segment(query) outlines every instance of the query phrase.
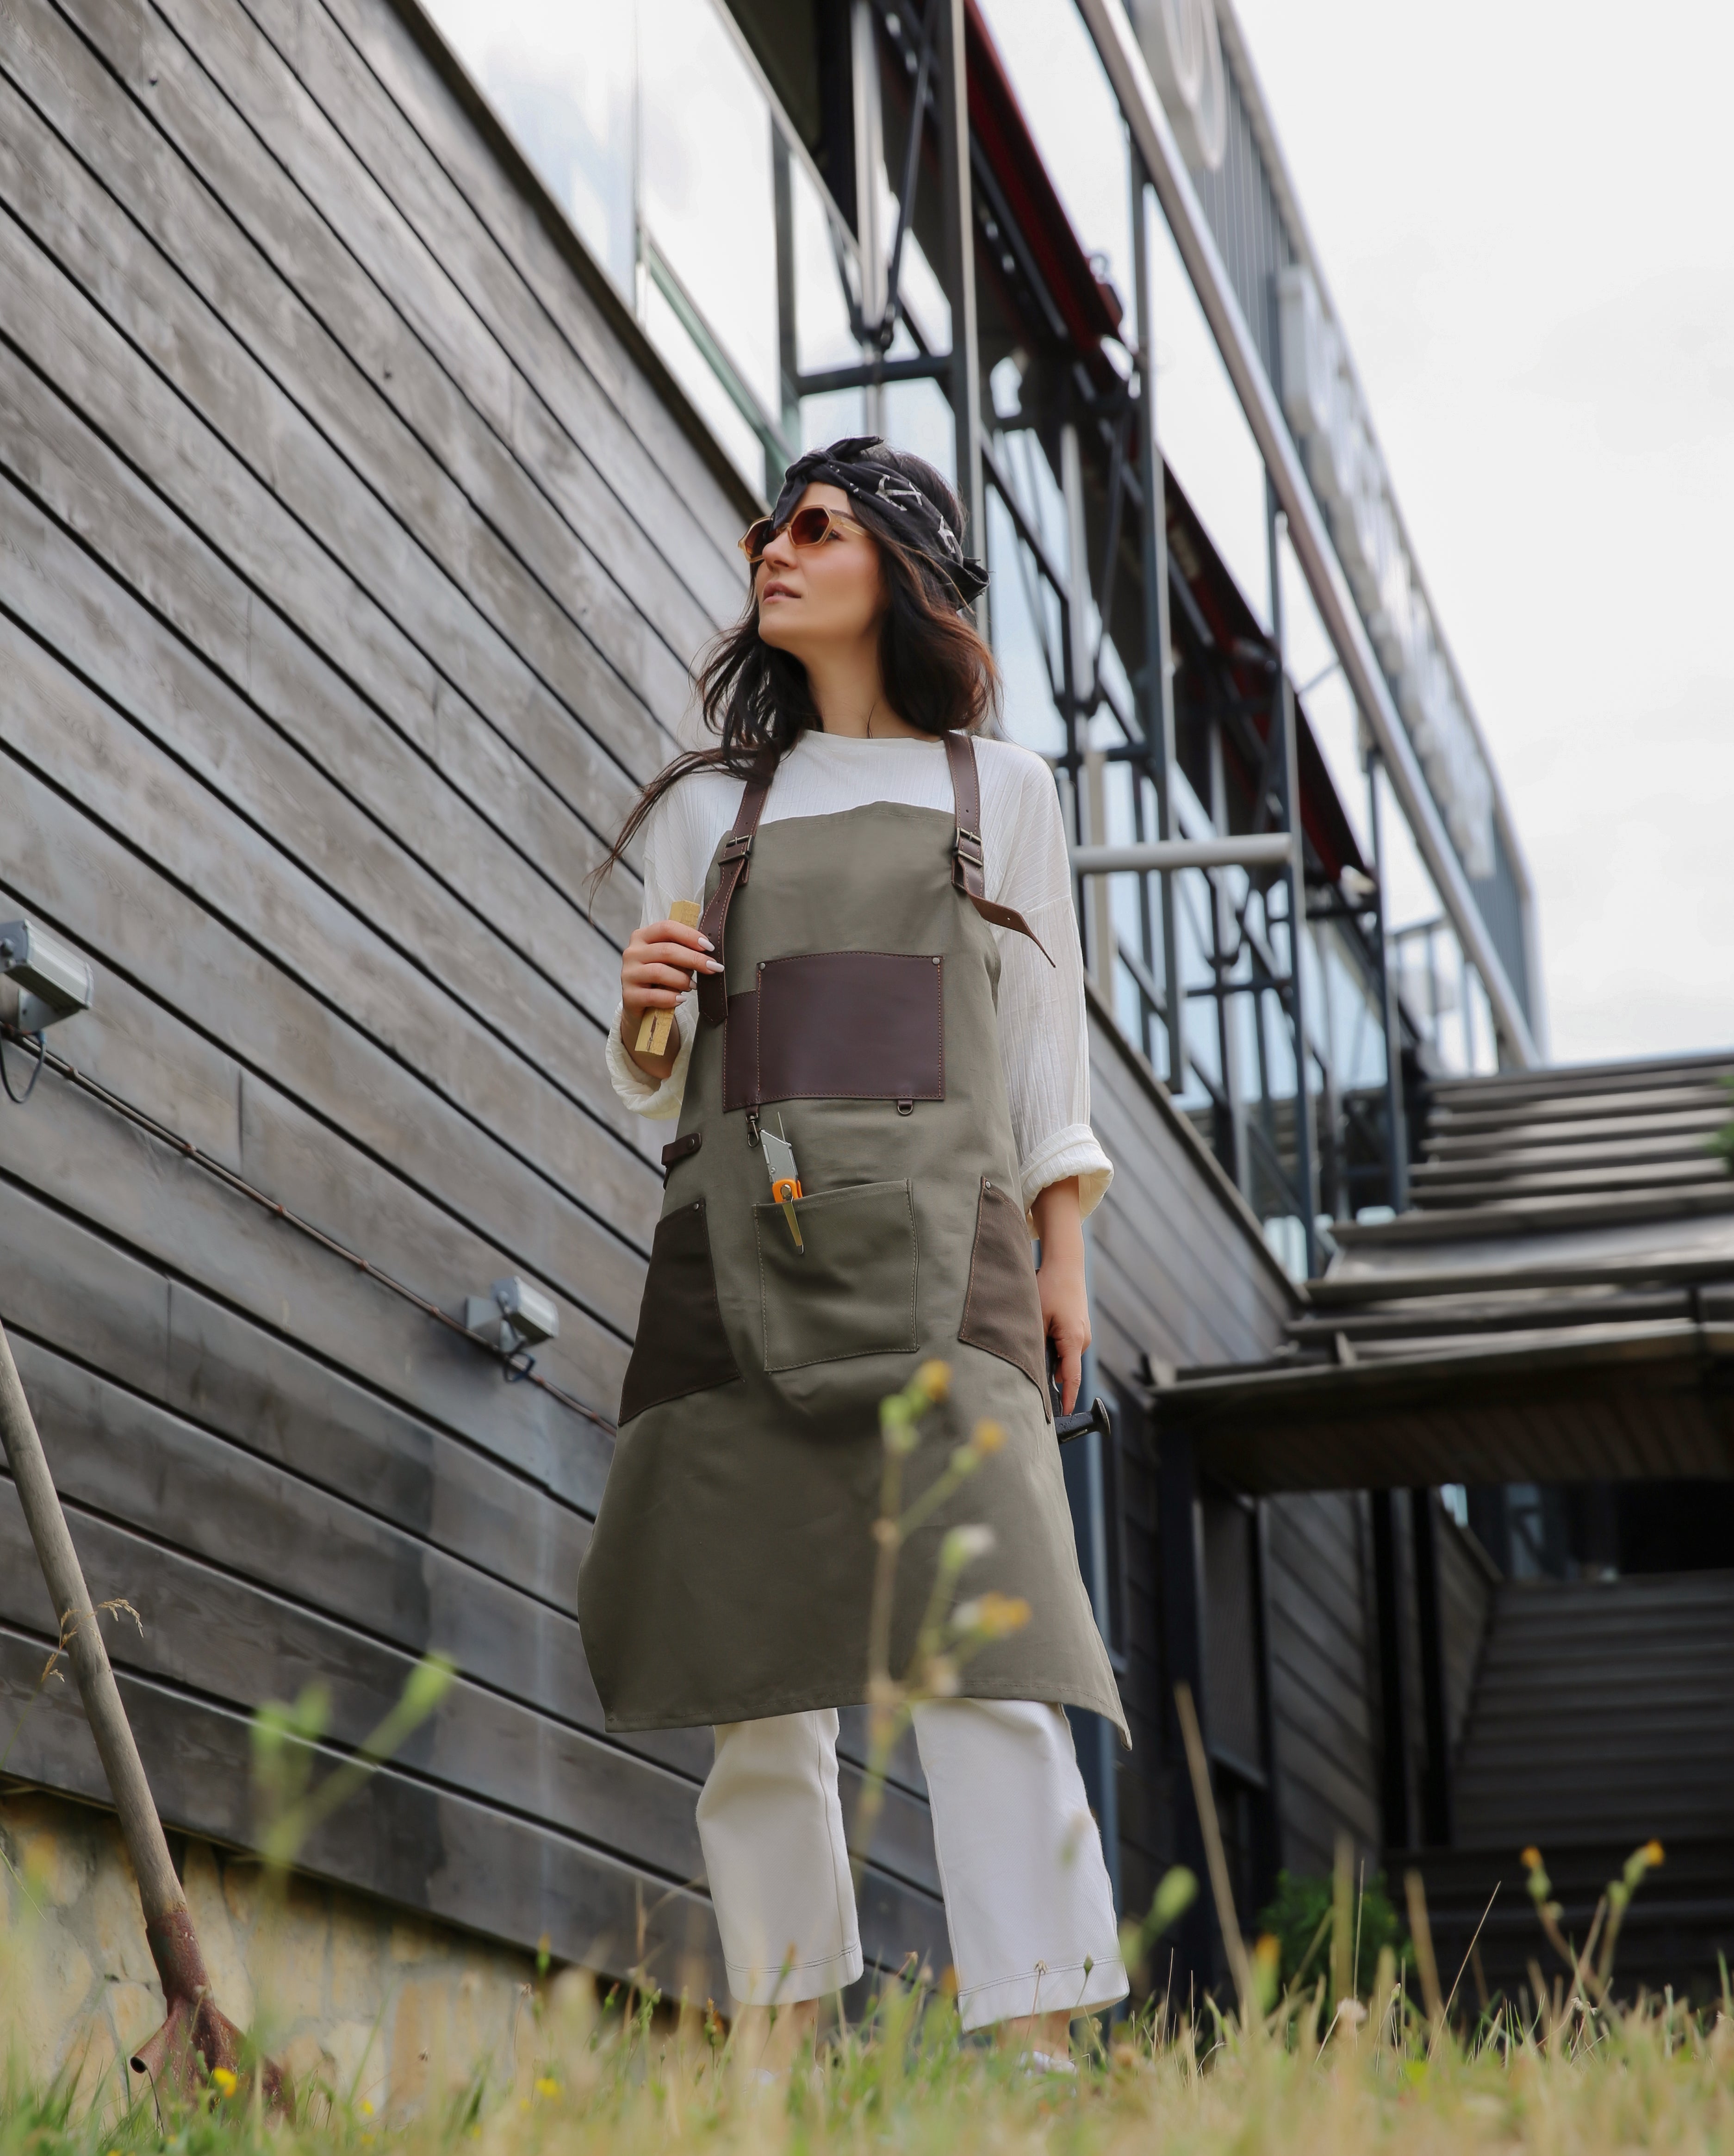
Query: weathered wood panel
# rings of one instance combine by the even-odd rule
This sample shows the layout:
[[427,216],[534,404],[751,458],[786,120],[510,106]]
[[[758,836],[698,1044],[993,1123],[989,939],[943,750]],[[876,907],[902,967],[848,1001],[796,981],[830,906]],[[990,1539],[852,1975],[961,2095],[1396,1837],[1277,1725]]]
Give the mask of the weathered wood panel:
[[1439,1580],[1448,1741],[1454,1758],[1462,1743],[1475,1682],[1487,1645],[1500,1581],[1497,1568],[1470,1533],[1443,1512],[1438,1522]]
[[1330,1494],[1268,1499],[1273,1712],[1283,1814],[1284,1862],[1293,1871],[1321,1873],[1331,1869],[1337,1834],[1347,1832],[1363,1852],[1376,1852],[1382,1841],[1379,1803],[1380,1743],[1361,1515],[1365,1501],[1353,1496]]
[[[1131,1398],[1163,1365],[1258,1360],[1276,1351],[1297,1301],[1222,1173],[1093,998],[1093,1122],[1116,1168],[1116,1180],[1092,1223],[1092,1258],[1097,1348],[1104,1366]],[[1333,1495],[1266,1501],[1270,1708],[1281,1859],[1293,1870],[1328,1871],[1340,1830],[1370,1851],[1378,1847],[1378,1739],[1360,1499]],[[1144,1896],[1171,1858],[1176,1762],[1161,1756],[1169,1673],[1159,1643],[1154,1490],[1135,1449],[1122,1476],[1128,1495],[1127,1551],[1135,1616],[1124,1692],[1135,1748],[1119,1775],[1127,1903]],[[1250,1599],[1243,1621],[1258,1621]]]
[[[542,1283],[562,1315],[538,1371],[605,1414],[619,1396],[659,1194],[654,1140],[612,1097],[602,1051],[639,886],[630,868],[591,905],[586,879],[686,714],[691,657],[741,603],[735,536],[754,506],[547,198],[409,0],[44,0],[0,13],[0,906],[36,913],[91,957],[99,1002],[55,1043],[103,1085],[447,1311],[507,1271]],[[641,1905],[666,1979],[722,1989],[691,1809],[710,1756],[703,1731],[607,1738],[574,1621],[575,1578],[610,1451],[600,1430],[103,1106],[49,1075],[26,1111],[0,1103],[0,1298],[95,1588],[137,1603],[147,1630],[115,1649],[165,1812],[189,1831],[246,1840],[246,1717],[316,1676],[332,1691],[335,1746],[371,1727],[420,1652],[449,1650],[463,1676],[443,1708],[306,1853],[316,1868],[459,1923],[618,1969],[634,1958]],[[1097,1120],[1119,1176],[1093,1236],[1100,1359],[1126,1403],[1127,1702],[1140,1748],[1122,1777],[1129,1900],[1168,1832],[1151,1457],[1135,1409],[1152,1368],[1264,1354],[1279,1335],[1289,1291],[1221,1175],[1099,1015]],[[1338,1695],[1354,1630],[1312,1574],[1345,1559],[1319,1546],[1284,1578],[1283,1674],[1321,1759],[1296,1754],[1296,1811],[1353,1809],[1355,1709]],[[904,1743],[863,1899],[869,1955],[946,1957],[918,1760]],[[0,1685],[33,1679],[48,1617],[0,1485]],[[83,1726],[63,1699],[33,1716],[13,1768],[93,1795],[102,1787]],[[860,1717],[845,1717],[845,1801],[859,1795]]]
[[[586,878],[686,706],[687,659],[740,603],[733,537],[751,504],[667,404],[668,383],[549,235],[499,141],[394,16],[249,13],[226,1],[79,0],[0,19],[0,291],[14,336],[0,358],[0,780],[9,815],[0,899],[71,936],[97,968],[98,1007],[57,1042],[100,1082],[446,1308],[512,1270],[553,1292],[563,1322],[538,1368],[604,1410],[617,1398],[659,1189],[649,1134],[613,1100],[601,1053],[637,886],[629,870],[591,906]],[[52,1076],[0,1126],[0,1299],[95,1587],[139,1604],[147,1631],[115,1647],[166,1813],[189,1830],[246,1840],[245,1717],[261,1697],[324,1681],[340,1746],[370,1728],[421,1651],[450,1651],[463,1672],[447,1702],[308,1861],[440,1916],[619,1968],[632,1958],[640,1901],[716,1992],[715,1937],[697,1877],[692,1799],[710,1759],[707,1732],[607,1738],[574,1622],[575,1573],[607,1465],[607,1437],[167,1147]],[[944,1958],[925,1798],[905,1748],[862,1898],[870,1953]],[[8,1491],[0,1491],[0,1653],[9,1688],[39,1662],[46,1612]],[[100,1794],[89,1743],[64,1705],[37,1717],[13,1768]],[[860,1731],[850,1729],[844,1800],[858,1799]]]

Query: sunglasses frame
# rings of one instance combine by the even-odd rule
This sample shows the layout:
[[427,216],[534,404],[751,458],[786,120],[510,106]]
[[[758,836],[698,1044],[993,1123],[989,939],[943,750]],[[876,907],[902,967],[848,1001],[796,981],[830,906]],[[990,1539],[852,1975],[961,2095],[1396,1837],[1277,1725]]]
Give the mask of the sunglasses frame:
[[[796,508],[782,526],[774,526],[771,517],[758,518],[736,543],[754,568],[762,561],[765,547],[786,530],[790,535],[790,544],[801,547],[820,545],[836,534],[867,535],[865,527],[841,512],[815,504],[805,509]],[[800,519],[816,516],[825,520],[824,527],[814,538],[803,540],[794,537],[794,526]],[[756,553],[753,551],[754,536],[770,526]]]

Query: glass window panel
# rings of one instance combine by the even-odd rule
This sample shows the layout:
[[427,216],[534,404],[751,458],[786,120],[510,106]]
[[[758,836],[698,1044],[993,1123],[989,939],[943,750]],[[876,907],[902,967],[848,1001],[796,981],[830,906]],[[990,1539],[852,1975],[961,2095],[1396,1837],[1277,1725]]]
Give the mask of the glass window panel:
[[[927,460],[954,483],[955,433],[949,401],[936,382],[918,380],[884,385],[882,392],[883,431],[886,440]],[[967,539],[966,552],[979,553],[980,541],[971,533]]]
[[[950,308],[939,279],[929,263],[913,231],[907,237],[898,276],[902,296],[929,351],[944,352],[950,349]],[[886,227],[888,248],[895,233],[895,208]]]
[[1032,136],[1083,247],[1101,255],[1124,302],[1131,301],[1129,177],[1124,124],[1090,35],[1075,7],[1059,0],[983,0],[983,13]]
[[801,404],[802,449],[824,447],[836,440],[863,432],[865,425],[865,399],[860,389],[848,389],[804,398]]
[[1051,758],[1064,752],[1064,731],[1053,702],[1037,608],[1048,612],[1050,642],[1057,634],[1057,609],[1018,542],[1010,514],[996,491],[987,489],[988,557],[991,578],[991,617],[994,646],[1002,679],[1002,726],[1009,737]]
[[[774,228],[769,107],[752,69],[710,0],[655,0],[640,40],[641,182],[643,219],[719,343],[768,413],[780,410]],[[579,11],[587,25],[606,14],[606,8]]]
[[620,0],[608,8],[575,8],[548,0],[430,0],[429,13],[444,38],[475,76],[543,182],[592,252],[630,301],[635,257],[633,197],[635,0]]
[[658,289],[646,277],[641,316],[645,328],[671,371],[741,474],[755,491],[763,493],[766,479],[764,451],[758,435],[747,423]]
[[[791,159],[796,294],[796,362],[803,372],[856,364],[862,357],[851,331],[847,303],[837,264],[836,237],[828,206],[799,157]],[[827,433],[823,440],[836,438]]]
[[1268,557],[1263,462],[1172,238],[1152,194],[1147,222],[1156,363],[1155,412],[1161,449],[1248,603],[1262,622],[1268,626]]
[[1371,837],[1367,821],[1365,776],[1361,758],[1357,707],[1341,668],[1334,665],[1335,655],[1292,547],[1285,541],[1281,549],[1286,663],[1291,680],[1305,692],[1302,704],[1308,725],[1319,744],[1346,815],[1365,857],[1371,857]]
[[1135,977],[1124,965],[1116,963],[1114,972],[1114,1005],[1116,1019],[1123,1034],[1142,1050],[1145,1048],[1145,1006],[1140,988]]

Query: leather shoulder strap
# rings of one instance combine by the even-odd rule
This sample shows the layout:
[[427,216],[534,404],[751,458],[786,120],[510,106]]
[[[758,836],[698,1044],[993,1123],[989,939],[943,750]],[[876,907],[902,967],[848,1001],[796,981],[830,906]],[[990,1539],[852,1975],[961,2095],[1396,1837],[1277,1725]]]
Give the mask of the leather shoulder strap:
[[993,924],[1016,931],[1028,938],[1052,966],[1053,961],[1021,914],[988,900],[985,893],[985,855],[981,834],[980,782],[973,737],[960,730],[949,730],[943,735],[954,793],[954,835],[953,854],[953,883],[981,916]]
[[[720,850],[720,879],[698,925],[701,932],[710,940],[718,961],[725,961],[726,918],[737,887],[746,881],[754,839],[769,789],[770,780],[751,779],[745,783],[734,823]],[[723,1024],[727,1017],[726,971],[697,976],[698,1004],[702,1023],[714,1026]]]

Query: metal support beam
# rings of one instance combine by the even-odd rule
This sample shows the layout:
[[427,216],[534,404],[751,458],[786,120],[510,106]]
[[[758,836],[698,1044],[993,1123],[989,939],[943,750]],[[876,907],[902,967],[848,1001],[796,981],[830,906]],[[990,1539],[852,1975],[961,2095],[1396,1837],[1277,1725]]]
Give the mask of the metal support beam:
[[1382,1702],[1382,1827],[1387,1850],[1407,1849],[1411,1842],[1407,1729],[1401,1603],[1398,1589],[1393,1494],[1388,1489],[1370,1492],[1373,1548],[1376,1634]]
[[798,392],[803,397],[826,394],[841,390],[919,379],[948,379],[952,364],[949,353],[918,355],[893,359],[876,357],[857,365],[834,367],[799,376]]
[[[1170,585],[1164,472],[1157,423],[1155,326],[1147,232],[1147,170],[1135,142],[1130,148],[1135,322],[1136,326],[1138,452],[1141,490],[1140,528],[1145,663],[1138,686],[1140,713],[1157,802],[1158,838],[1173,843],[1178,829],[1173,782],[1177,757],[1169,606]],[[1179,965],[1176,895],[1165,875],[1159,885],[1170,1090],[1178,1095],[1186,1089],[1187,1073],[1184,1024],[1184,993]]]
[[[1068,606],[1064,629],[1068,638],[1067,672],[1073,707],[1075,744],[1082,759],[1078,776],[1078,829],[1086,847],[1104,848],[1107,829],[1104,759],[1090,744],[1088,719],[1097,658],[1092,646],[1093,595],[1090,583],[1080,440],[1076,424],[1068,419],[1060,429],[1062,494],[1066,519]],[[1112,1009],[1115,1003],[1114,963],[1117,952],[1109,886],[1099,876],[1084,895],[1084,928],[1088,969],[1102,997]]]
[[[1243,927],[1237,931],[1232,897],[1225,879],[1216,875],[1210,879],[1212,980],[1209,989],[1215,999],[1219,1058],[1233,1178],[1243,1199],[1256,1214],[1259,1209],[1254,1183],[1237,1005],[1231,1009],[1231,976],[1237,967],[1239,945],[1252,940]],[[1229,823],[1222,720],[1212,714],[1207,729],[1209,808],[1213,825],[1226,831]],[[1253,1014],[1255,1038],[1263,1041],[1262,1011],[1255,994]],[[1272,865],[1280,866],[1286,859],[1286,839],[1283,839],[1281,860],[1273,855]],[[1253,979],[1259,971],[1260,952],[1253,951]],[[1279,843],[1260,835],[1261,845]]]
[[1407,1133],[1403,1092],[1401,1021],[1392,973],[1387,929],[1386,896],[1379,780],[1382,761],[1377,747],[1369,740],[1366,756],[1370,827],[1377,896],[1376,926],[1378,960],[1378,984],[1386,1039],[1389,1204],[1399,1213],[1408,1207]]
[[1417,1488],[1410,1491],[1425,1751],[1422,1797],[1423,1840],[1428,1846],[1449,1847],[1453,1839],[1453,1815],[1441,1586],[1438,1554],[1437,1496],[1431,1488]]
[[[801,441],[800,401],[803,390],[799,374],[797,322],[798,316],[792,164],[789,146],[782,130],[774,118],[771,126],[774,216],[777,295],[780,403],[782,434],[786,443],[798,450]],[[774,502],[780,486],[781,473],[772,485],[769,458],[767,461],[767,499]]]
[[[1061,1462],[1083,1581],[1104,1645],[1113,1653],[1114,1624],[1110,1608],[1111,1574],[1107,1538],[1119,1525],[1108,1516],[1103,1435],[1094,1428],[1062,1450]],[[1122,1908],[1119,1820],[1118,1808],[1119,1733],[1107,1719],[1087,1709],[1067,1708],[1088,1799],[1099,1824],[1116,1910]],[[1084,1351],[1078,1397],[1079,1404],[1093,1397],[1098,1382],[1094,1350]],[[1093,1287],[1093,1255],[1088,1223],[1085,1224],[1086,1292]]]
[[[982,411],[975,264],[973,202],[967,93],[965,0],[940,0],[942,13],[939,94],[945,290],[951,312],[951,366],[949,391],[954,415],[956,487],[965,511],[966,551],[980,555],[985,552],[985,521],[982,459]],[[976,602],[976,626],[986,629],[983,601]]]
[[[860,309],[863,326],[877,327],[886,313],[886,255],[882,211],[883,135],[877,20],[872,0],[852,0],[850,19],[857,234],[859,254]],[[871,378],[863,385],[866,431],[877,435],[883,429],[882,398],[877,382]]]
[[1216,870],[1232,867],[1285,870],[1289,864],[1291,844],[1287,834],[1265,834],[1198,839],[1167,839],[1121,845],[1086,844],[1073,849],[1071,863],[1074,875],[1092,875],[1127,872],[1165,872],[1189,869]]
[[1309,1070],[1310,1058],[1304,988],[1304,948],[1307,935],[1304,867],[1296,704],[1286,665],[1285,628],[1281,575],[1283,544],[1287,536],[1287,519],[1279,506],[1275,489],[1267,479],[1271,628],[1277,660],[1273,726],[1280,726],[1282,793],[1289,848],[1286,876],[1288,885],[1290,992],[1289,1014],[1294,1035],[1295,1063],[1295,1143],[1308,1277],[1320,1271],[1317,1219],[1319,1207],[1317,1132]]

